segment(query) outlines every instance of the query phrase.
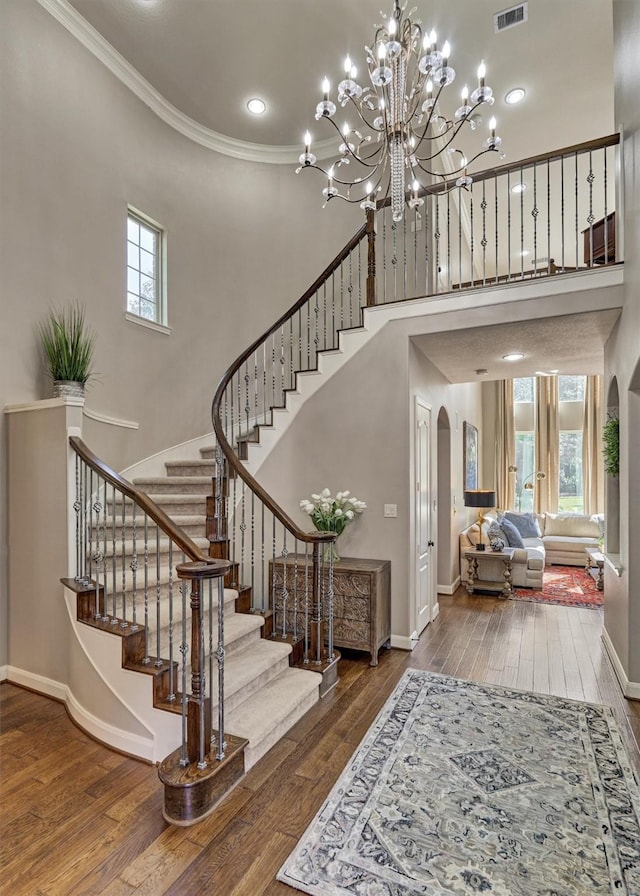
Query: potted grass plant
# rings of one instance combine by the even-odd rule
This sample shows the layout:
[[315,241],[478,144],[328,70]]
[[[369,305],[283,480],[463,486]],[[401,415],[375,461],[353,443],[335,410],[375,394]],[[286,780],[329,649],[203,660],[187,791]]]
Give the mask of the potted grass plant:
[[86,323],[84,306],[79,303],[75,303],[59,310],[53,308],[40,328],[40,336],[49,374],[53,381],[53,397],[70,396],[82,397],[87,383],[92,374],[92,369],[95,335]]

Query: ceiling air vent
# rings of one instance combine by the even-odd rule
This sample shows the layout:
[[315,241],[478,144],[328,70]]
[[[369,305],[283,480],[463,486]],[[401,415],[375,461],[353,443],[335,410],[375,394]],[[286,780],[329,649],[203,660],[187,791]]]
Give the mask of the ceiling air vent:
[[528,20],[528,2],[522,3],[498,13],[494,15],[494,29],[495,33],[520,25]]

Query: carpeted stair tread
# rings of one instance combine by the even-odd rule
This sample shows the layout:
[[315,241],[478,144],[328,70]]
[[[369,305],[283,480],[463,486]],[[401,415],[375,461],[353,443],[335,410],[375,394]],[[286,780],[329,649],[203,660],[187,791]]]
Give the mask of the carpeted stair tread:
[[214,460],[206,459],[195,460],[173,461],[166,461],[165,466],[169,477],[175,476],[179,477],[192,476],[206,476],[211,477],[216,474],[216,464]]
[[165,476],[163,477],[148,477],[134,480],[134,484],[148,495],[155,494],[196,494],[209,495],[212,491],[212,476]]
[[[225,664],[234,653],[249,648],[253,649],[261,638],[261,629],[264,621],[262,617],[255,614],[229,613],[225,612],[224,636],[225,658]],[[165,625],[160,631],[160,655],[168,659],[169,631]],[[214,651],[217,646],[217,613],[213,620],[213,637]],[[208,651],[208,614],[205,614],[205,643]],[[156,643],[154,638],[152,644]]]
[[249,768],[292,727],[319,698],[319,689],[322,678],[320,674],[314,672],[292,668],[288,668],[279,675],[267,683],[256,693],[247,699],[236,709],[228,712],[226,726],[228,732],[249,739],[249,744],[245,751],[245,768]]
[[[231,654],[225,658],[224,676],[225,694],[225,710],[227,714],[245,704],[252,696],[256,695],[259,706],[261,702],[260,696],[266,686],[289,668],[288,661],[290,650],[288,645],[260,639],[247,648]],[[212,684],[212,713],[217,712],[217,668],[214,657],[214,678]]]

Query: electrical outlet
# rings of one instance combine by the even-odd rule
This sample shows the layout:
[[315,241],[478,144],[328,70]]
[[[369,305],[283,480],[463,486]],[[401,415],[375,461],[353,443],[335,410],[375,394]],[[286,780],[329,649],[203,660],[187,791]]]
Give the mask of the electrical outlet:
[[397,518],[397,504],[384,504],[384,517],[389,518]]

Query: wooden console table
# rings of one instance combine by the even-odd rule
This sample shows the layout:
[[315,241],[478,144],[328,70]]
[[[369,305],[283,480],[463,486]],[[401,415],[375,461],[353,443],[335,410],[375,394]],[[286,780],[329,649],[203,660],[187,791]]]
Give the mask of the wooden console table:
[[[391,632],[390,613],[390,561],[352,558],[344,558],[334,562],[334,646],[367,651],[371,654],[371,666],[378,665],[378,652],[381,646],[389,644]],[[270,606],[274,608],[274,584],[276,591],[283,586],[285,566],[287,574],[287,589],[292,601],[295,584],[293,579],[295,571],[299,600],[303,599],[305,583],[304,557],[297,557],[299,568],[295,570],[296,555],[289,555],[286,560],[278,559],[269,563],[269,586]],[[298,610],[299,622],[303,628],[304,609]],[[286,612],[293,614],[292,608]]]

